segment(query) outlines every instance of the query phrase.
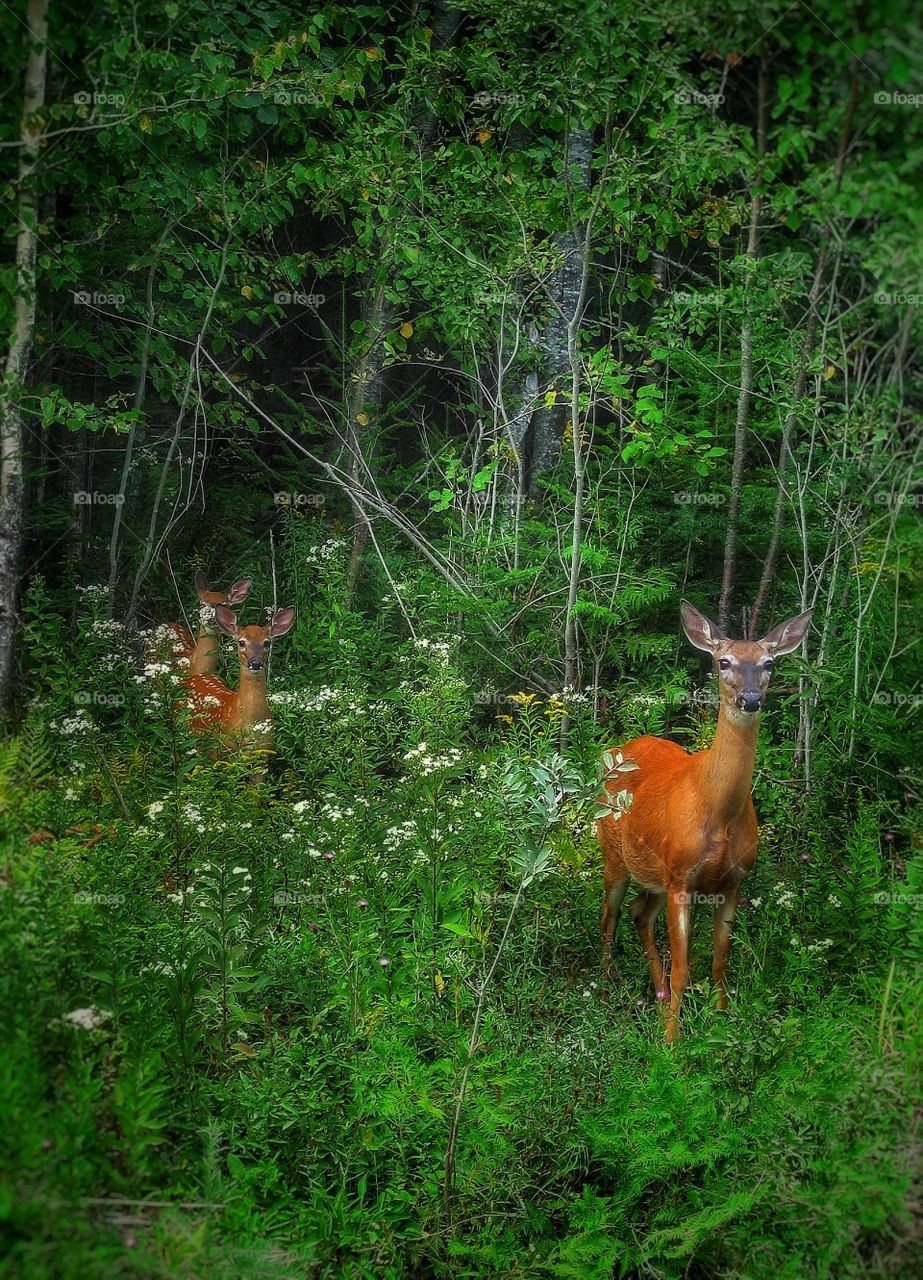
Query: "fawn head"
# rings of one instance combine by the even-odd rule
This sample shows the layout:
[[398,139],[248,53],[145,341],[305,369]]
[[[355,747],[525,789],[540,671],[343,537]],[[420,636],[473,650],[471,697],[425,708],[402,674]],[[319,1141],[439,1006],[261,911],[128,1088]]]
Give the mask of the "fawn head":
[[216,621],[221,630],[236,640],[241,672],[259,675],[263,672],[271,642],[274,638],[286,634],[295,622],[295,609],[290,607],[276,612],[266,627],[254,625],[239,627],[236,616],[228,607],[218,604],[215,609]]
[[810,610],[776,626],[759,641],[730,640],[717,625],[683,599],[681,606],[682,625],[687,638],[695,647],[712,655],[718,679],[719,696],[727,714],[734,723],[747,723],[762,710],[776,657],[795,651],[807,634],[811,620]]
[[203,573],[199,571],[195,578],[195,584],[200,603],[204,606],[230,605],[242,603],[248,595],[252,585],[252,579],[248,577],[234,582],[226,592],[220,591],[210,591]]

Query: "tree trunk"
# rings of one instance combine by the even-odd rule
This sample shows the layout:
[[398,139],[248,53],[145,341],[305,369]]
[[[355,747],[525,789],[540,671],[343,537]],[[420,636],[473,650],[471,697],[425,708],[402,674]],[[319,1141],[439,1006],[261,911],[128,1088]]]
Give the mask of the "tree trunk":
[[[722,587],[719,606],[719,626],[727,633],[729,628],[730,608],[736,572],[736,555],[753,377],[753,334],[751,317],[746,313],[741,330],[740,384],[737,405],[731,486],[725,542]],[[762,201],[762,165],[766,153],[768,113],[768,59],[764,52],[760,62],[758,85],[757,124],[757,171],[754,181],[750,215],[747,256],[754,264],[759,255],[760,221]],[[751,291],[748,277],[747,307]]]
[[14,322],[0,392],[0,715],[8,716],[10,707],[11,677],[19,564],[23,533],[23,458],[21,394],[32,352],[36,310],[37,213],[35,172],[39,151],[39,125],[34,116],[44,106],[47,56],[47,0],[28,0],[26,18],[29,37],[20,139],[18,230],[16,245],[16,292]]
[[[553,306],[542,333],[540,342],[542,379],[547,387],[571,371],[571,353],[569,349],[569,325],[577,310],[583,279],[583,265],[575,226],[559,235],[557,245],[560,262],[548,291]],[[539,482],[553,467],[559,455],[566,421],[569,416],[577,429],[569,400],[565,397],[561,404],[549,405],[540,402],[531,417],[523,446],[525,453],[525,491],[519,495],[536,503],[540,495]],[[569,130],[565,144],[565,166],[573,183],[585,192],[589,190],[593,147],[593,131],[580,122]]]
[[[127,514],[125,508],[132,506],[132,499],[137,486],[132,483],[131,468],[135,450],[142,448],[145,438],[145,429],[138,421],[131,426],[126,443],[117,501],[115,507],[109,552],[110,567],[108,585],[108,605],[110,618],[114,615],[115,595],[118,574],[119,544],[122,524]],[[152,262],[148,273],[146,293],[147,325],[143,336],[140,354],[138,378],[136,383],[133,408],[140,413],[145,401],[147,388],[147,372],[154,319],[153,300],[153,282],[156,263]],[[165,232],[158,243],[158,250],[165,238]]]
[[[809,365],[813,355],[819,312],[819,303],[832,235],[832,228],[828,219],[822,227],[820,248],[809,300],[808,320],[792,397],[792,404],[784,425],[777,469],[777,486],[770,542],[750,620],[749,639],[756,639],[759,635],[762,613],[774,578],[780,543],[786,495],[786,479],[799,403],[803,395]],[[835,192],[839,191],[851,138],[858,92],[860,60],[857,54],[853,56],[850,88],[843,128],[839,142],[835,166]]]
[[[573,447],[574,475],[574,505],[564,637],[564,690],[578,691],[580,681],[579,637],[576,612],[582,565],[582,542],[586,479],[586,455],[583,437],[584,420],[581,416],[580,393],[583,371],[579,345],[580,328],[586,308],[592,252],[593,222],[605,186],[601,182],[592,208],[583,225],[574,224],[571,232],[573,248],[571,256],[576,268],[575,277],[568,276],[568,289],[572,279],[576,286],[569,295],[573,309],[564,315],[567,361],[571,376],[569,405]],[[581,123],[569,137],[578,137],[577,156],[582,180],[589,189],[592,140],[590,132]],[[565,715],[561,721],[562,740],[569,730],[570,718]]]
[[[355,387],[346,402],[347,420],[346,427],[347,469],[353,482],[359,481],[362,471],[371,468],[377,436],[377,423],[384,392],[384,337],[394,319],[394,310],[384,293],[384,281],[392,272],[389,266],[391,251],[387,236],[380,243],[379,263],[365,308],[367,342],[354,373]],[[362,557],[369,539],[370,528],[368,515],[357,502],[352,501],[354,520],[353,542],[344,590],[345,606],[349,607],[356,589]],[[434,7],[430,48],[433,52],[452,47],[456,41],[464,16],[460,10],[439,1]],[[427,95],[411,118],[421,151],[431,144],[438,124],[438,114],[434,100],[440,81],[437,73],[430,78]]]
[[[372,466],[378,424],[377,420],[383,395],[384,336],[393,319],[393,309],[384,296],[384,282],[380,277],[367,302],[366,317],[367,343],[355,369],[353,389],[347,403],[347,451],[346,468],[353,484],[364,487],[363,471]],[[345,605],[349,607],[356,587],[361,559],[369,537],[369,517],[359,502],[352,500],[355,523],[352,548],[345,586]],[[383,260],[388,250],[383,246]]]

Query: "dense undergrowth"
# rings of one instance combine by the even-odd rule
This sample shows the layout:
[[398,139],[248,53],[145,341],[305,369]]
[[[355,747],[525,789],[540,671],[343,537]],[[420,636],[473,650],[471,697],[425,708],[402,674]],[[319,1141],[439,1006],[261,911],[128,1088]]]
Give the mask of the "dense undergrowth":
[[[390,680],[346,624],[343,656],[309,672],[278,643],[272,684],[279,754],[265,778],[238,759],[212,762],[198,753],[164,676],[144,674],[135,643],[104,617],[104,592],[84,591],[72,636],[38,580],[30,595],[36,699],[1,763],[4,850],[0,967],[6,1033],[0,1093],[6,1274],[29,1276],[650,1276],[807,1277],[910,1276],[916,1267],[913,1180],[918,1159],[919,967],[923,954],[923,867],[905,854],[913,831],[889,820],[871,789],[835,813],[820,765],[816,793],[794,799],[771,776],[786,754],[776,705],[761,736],[756,795],[763,822],[761,853],[735,933],[732,1009],[716,1013],[708,984],[710,929],[698,920],[682,1042],[669,1052],[641,954],[623,921],[608,1005],[597,988],[600,875],[592,824],[596,756],[624,727],[597,726],[586,701],[518,694],[484,720],[485,695],[448,642],[422,635],[394,646]],[[454,1167],[446,1187],[447,1138],[460,1097]],[[468,1078],[462,1082],[479,998],[483,1016]]]

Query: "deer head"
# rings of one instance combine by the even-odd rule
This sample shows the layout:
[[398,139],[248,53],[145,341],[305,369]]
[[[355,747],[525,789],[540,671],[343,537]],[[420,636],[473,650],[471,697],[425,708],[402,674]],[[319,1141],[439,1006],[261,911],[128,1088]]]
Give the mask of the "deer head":
[[810,610],[776,626],[759,641],[730,640],[716,624],[683,599],[681,606],[682,625],[687,638],[697,648],[712,655],[717,676],[721,705],[732,722],[740,724],[755,723],[756,717],[762,709],[776,657],[793,652],[801,644],[809,629],[811,618]]
[[221,630],[236,640],[242,678],[246,676],[263,677],[267,658],[272,640],[287,633],[295,622],[295,609],[290,607],[275,613],[266,627],[254,625],[239,627],[236,616],[228,607],[218,604],[215,609],[216,621]]
[[249,594],[252,584],[252,578],[248,577],[234,582],[226,592],[209,590],[204,574],[200,570],[195,576],[195,584],[200,603],[204,606],[230,605],[242,603]]

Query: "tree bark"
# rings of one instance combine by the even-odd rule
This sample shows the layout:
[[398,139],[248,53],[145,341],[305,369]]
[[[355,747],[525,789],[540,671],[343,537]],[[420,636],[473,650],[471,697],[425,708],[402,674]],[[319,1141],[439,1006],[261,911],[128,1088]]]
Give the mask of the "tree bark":
[[[132,484],[131,467],[135,450],[143,445],[145,438],[145,431],[141,422],[132,423],[127,439],[118,495],[120,500],[116,503],[109,551],[110,567],[108,585],[108,605],[110,618],[114,615],[115,595],[118,573],[119,545],[122,524],[127,514],[125,508],[131,506],[133,493],[137,486]],[[156,263],[152,262],[148,272],[146,292],[147,323],[142,340],[133,406],[139,414],[146,398],[149,355],[154,321],[153,296],[153,285]],[[158,249],[165,239],[165,232],[158,243]]]
[[[347,404],[347,451],[346,468],[353,484],[358,486],[364,469],[371,467],[377,431],[377,421],[383,395],[384,336],[393,319],[393,309],[384,296],[384,281],[380,276],[367,301],[366,314],[367,344],[356,366],[353,389]],[[355,591],[361,561],[369,536],[369,517],[361,505],[352,499],[354,519],[353,542],[345,585],[345,606],[349,607]],[[388,252],[383,246],[383,260]]]
[[[583,438],[584,420],[589,421],[589,415],[581,416],[580,391],[583,373],[579,344],[580,327],[586,307],[592,254],[593,223],[604,189],[604,179],[599,185],[592,209],[581,227],[575,220],[572,228],[573,250],[572,256],[577,268],[576,287],[571,296],[573,310],[564,314],[566,341],[567,362],[571,377],[569,410],[572,434],[574,470],[574,505],[564,637],[564,690],[578,691],[580,679],[580,661],[577,604],[582,566],[582,542],[586,479],[586,456]],[[588,190],[592,155],[592,134],[581,123],[570,136],[578,135],[578,163],[582,177]],[[570,720],[569,715],[561,719],[562,740],[568,731]]]
[[0,715],[9,715],[19,565],[23,535],[24,458],[23,453],[21,395],[32,353],[36,311],[37,206],[35,170],[38,161],[40,136],[36,114],[44,105],[47,68],[47,0],[28,0],[26,14],[28,45],[20,139],[19,188],[17,217],[16,264],[17,280],[13,329],[6,359],[0,399]]
[[[394,318],[394,308],[384,294],[384,280],[393,272],[390,266],[391,252],[388,236],[383,236],[380,244],[379,263],[365,306],[367,343],[354,371],[354,388],[346,403],[347,420],[346,429],[347,469],[354,485],[359,481],[361,472],[371,467],[377,436],[377,423],[384,394],[384,337]],[[370,534],[369,517],[360,504],[352,500],[354,520],[353,541],[344,589],[344,606],[349,607],[355,592],[362,559]],[[439,1],[435,4],[429,48],[434,52],[453,47],[464,17],[462,11]],[[434,99],[439,83],[438,73],[431,77],[428,94],[413,115],[411,122],[421,150],[431,145],[439,119]]]
[[[749,639],[755,639],[759,636],[762,614],[775,574],[780,544],[786,495],[786,481],[792,441],[797,418],[799,403],[803,395],[809,366],[813,355],[819,312],[819,303],[832,236],[832,228],[828,218],[822,227],[820,248],[809,300],[809,312],[801,355],[792,395],[792,403],[784,425],[777,468],[777,485],[770,542],[750,620]],[[851,138],[858,92],[860,61],[858,55],[853,55],[849,96],[835,164],[835,192],[839,191]]]
[[[736,572],[736,557],[741,500],[748,434],[753,375],[753,336],[752,321],[748,311],[745,315],[741,330],[740,380],[736,416],[734,452],[728,515],[725,540],[722,588],[719,605],[719,626],[727,633],[729,628],[730,608]],[[757,144],[757,172],[753,183],[747,250],[747,258],[754,264],[759,256],[760,220],[762,201],[762,167],[766,152],[768,127],[768,59],[765,53],[761,56],[759,69],[756,136]],[[747,300],[744,305],[749,307],[750,279],[748,275]]]
[[[584,273],[576,225],[558,235],[557,246],[561,261],[548,290],[552,305],[551,312],[541,334],[541,375],[546,387],[571,372],[571,352],[569,348],[569,325],[577,311]],[[566,398],[561,405],[539,404],[531,416],[522,445],[525,452],[524,478],[525,490],[520,496],[536,503],[540,496],[539,482],[552,468],[560,453],[565,422],[573,409]],[[579,121],[567,132],[565,146],[565,166],[570,180],[584,192],[589,190],[593,147],[593,132]]]

